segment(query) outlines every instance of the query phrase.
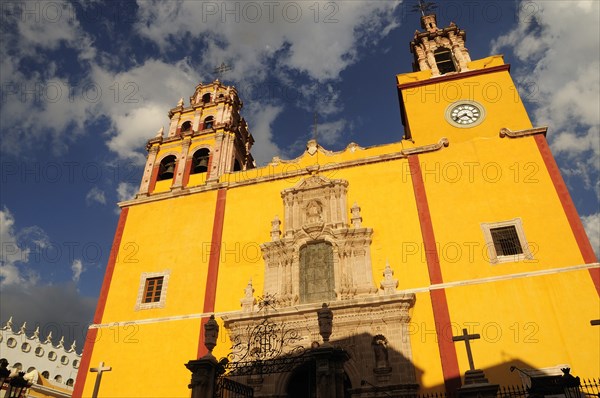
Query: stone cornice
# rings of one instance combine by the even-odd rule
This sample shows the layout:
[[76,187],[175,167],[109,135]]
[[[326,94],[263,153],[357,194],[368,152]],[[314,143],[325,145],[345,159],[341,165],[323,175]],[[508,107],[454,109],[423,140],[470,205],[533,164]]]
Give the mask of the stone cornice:
[[327,172],[333,170],[401,159],[406,158],[411,155],[436,151],[449,146],[449,142],[446,137],[442,137],[437,143],[402,150],[385,154],[365,157],[364,158],[332,163],[328,163],[323,165],[311,165],[304,168],[276,174],[270,174],[254,178],[231,182],[208,182],[204,185],[193,187],[188,187],[166,192],[153,194],[118,203],[119,207],[124,207],[182,196],[202,192],[216,190],[224,188],[232,188],[276,180],[307,176],[321,172]]
[[506,137],[511,138],[519,138],[533,135],[542,134],[546,137],[548,126],[544,126],[542,127],[515,131],[511,131],[509,128],[504,128],[500,129],[499,136],[501,139]]
[[424,80],[402,84],[398,84],[397,87],[399,91],[405,89],[412,88],[449,81],[461,79],[469,77],[504,71],[510,71],[510,64],[505,64],[503,65],[495,66],[487,68],[468,71],[451,74],[447,74],[440,76],[434,77]]
[[[332,301],[327,304],[332,311],[343,311],[347,309],[355,309],[356,307],[393,306],[397,311],[401,309],[407,310],[415,305],[416,298],[415,294],[399,292],[392,295],[372,295],[357,297],[352,299],[344,300]],[[267,313],[260,311],[249,313],[245,313],[241,311],[224,313],[220,315],[226,325],[232,322],[240,322],[258,320],[266,318],[297,317],[305,316],[312,319],[315,315],[317,310],[322,307],[322,303],[318,303],[304,304],[285,307],[278,307],[272,312]]]

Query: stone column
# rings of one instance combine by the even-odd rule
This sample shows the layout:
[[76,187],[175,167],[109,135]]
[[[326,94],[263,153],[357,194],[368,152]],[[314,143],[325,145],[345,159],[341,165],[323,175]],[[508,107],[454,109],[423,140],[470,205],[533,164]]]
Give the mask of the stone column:
[[216,344],[218,336],[219,327],[212,314],[210,318],[204,325],[204,343],[209,352],[200,359],[190,361],[184,366],[192,372],[191,382],[188,386],[192,391],[191,398],[214,398],[215,389],[218,376],[223,373],[223,368],[217,361],[212,352]]
[[192,372],[191,382],[188,386],[192,391],[191,398],[213,398],[217,376],[217,370],[219,366],[215,358],[205,358],[190,361],[184,366]]
[[177,164],[173,180],[173,184],[170,189],[182,189],[184,176],[187,165],[189,148],[191,144],[191,137],[187,137],[182,140],[181,151]]
[[152,174],[155,164],[156,159],[160,146],[161,145],[152,145],[149,149],[146,165],[142,179],[138,196],[147,196],[149,193],[149,189],[151,182]]
[[344,374],[343,365],[349,358],[348,354],[342,349],[329,346],[314,349],[311,353],[316,363],[316,398],[344,398]]

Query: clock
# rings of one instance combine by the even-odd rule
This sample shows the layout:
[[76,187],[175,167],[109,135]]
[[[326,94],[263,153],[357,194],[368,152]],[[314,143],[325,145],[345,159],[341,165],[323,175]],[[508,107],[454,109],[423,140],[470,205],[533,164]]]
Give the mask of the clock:
[[460,127],[464,128],[473,127],[481,123],[485,115],[483,106],[474,101],[461,100],[454,103],[449,106],[446,111],[446,119],[448,122],[456,127]]

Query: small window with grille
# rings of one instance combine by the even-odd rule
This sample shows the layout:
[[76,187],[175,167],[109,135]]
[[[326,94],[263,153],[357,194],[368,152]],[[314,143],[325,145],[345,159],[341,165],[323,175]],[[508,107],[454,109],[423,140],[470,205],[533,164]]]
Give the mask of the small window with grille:
[[482,223],[481,225],[486,243],[489,260],[492,264],[521,261],[522,260],[532,260],[533,256],[529,248],[529,244],[526,239],[522,224],[520,217],[515,219],[493,223]]
[[514,225],[511,226],[495,228],[490,229],[491,234],[494,245],[497,255],[501,256],[506,255],[513,255],[522,254],[523,252],[516,229]]
[[146,279],[144,294],[143,303],[151,303],[160,301],[160,299],[163,283],[164,277],[157,277],[155,278],[150,278]]
[[138,296],[135,308],[137,310],[156,308],[164,308],[166,301],[166,294],[170,272],[171,271],[162,271],[164,272],[150,273],[142,273],[138,292]]

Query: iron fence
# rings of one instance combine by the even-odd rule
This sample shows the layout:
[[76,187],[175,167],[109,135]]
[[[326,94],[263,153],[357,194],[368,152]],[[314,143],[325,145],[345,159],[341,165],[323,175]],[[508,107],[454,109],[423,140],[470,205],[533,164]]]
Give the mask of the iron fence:
[[[564,398],[600,398],[600,379],[581,379],[580,387],[564,388]],[[520,385],[518,386],[501,386],[496,396],[498,398],[533,398],[540,397],[540,395],[531,393],[525,386]],[[433,393],[419,394],[416,398],[457,398],[457,393],[437,392]]]

